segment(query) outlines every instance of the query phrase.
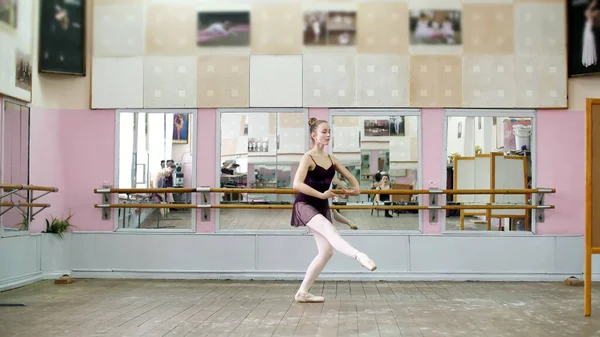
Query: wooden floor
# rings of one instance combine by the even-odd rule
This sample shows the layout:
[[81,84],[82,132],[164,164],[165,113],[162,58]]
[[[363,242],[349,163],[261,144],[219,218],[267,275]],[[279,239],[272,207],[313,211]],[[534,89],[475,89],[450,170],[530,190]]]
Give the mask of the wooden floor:
[[56,285],[51,281],[45,281],[21,288],[0,293],[0,303],[26,304],[24,307],[0,307],[0,336],[86,337],[101,336],[347,336],[511,336],[527,337],[546,336],[558,337],[573,336],[584,337],[600,335],[600,302],[596,286],[593,317],[583,317],[583,287],[567,287],[560,283],[404,282],[317,282],[311,293],[325,295],[325,304],[301,304],[293,301],[293,295],[300,282],[268,281],[195,281],[143,280],[78,280],[70,285]]

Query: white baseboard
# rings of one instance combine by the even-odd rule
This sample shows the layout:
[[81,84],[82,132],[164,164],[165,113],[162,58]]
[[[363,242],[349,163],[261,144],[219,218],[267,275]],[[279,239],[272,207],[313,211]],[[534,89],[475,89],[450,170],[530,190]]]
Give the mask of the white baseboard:
[[64,275],[68,275],[70,276],[72,272],[69,270],[60,270],[58,271],[44,272],[42,276],[42,279],[47,280],[52,279],[56,279]]
[[[338,281],[458,281],[501,281],[552,282],[561,282],[566,278],[573,276],[583,280],[583,273],[565,274],[533,273],[482,273],[478,274],[462,273],[422,273],[400,272],[389,273],[385,272],[379,273],[375,271],[370,273],[336,272],[323,272],[317,280]],[[77,278],[130,279],[188,279],[211,280],[271,280],[275,281],[288,280],[301,281],[305,273],[297,272],[267,271],[196,271],[188,270],[184,271],[172,270],[90,270],[80,269],[72,271],[71,276]],[[593,281],[600,281],[600,273],[593,275]]]
[[22,275],[15,277],[5,279],[0,281],[0,291],[5,291],[21,287],[38,282],[42,280],[42,272],[33,272],[33,273]]

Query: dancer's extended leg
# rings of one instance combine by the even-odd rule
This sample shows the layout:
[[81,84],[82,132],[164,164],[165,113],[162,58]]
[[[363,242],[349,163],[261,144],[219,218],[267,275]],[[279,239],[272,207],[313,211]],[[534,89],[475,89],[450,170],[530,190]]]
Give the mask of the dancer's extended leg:
[[356,259],[364,267],[371,271],[376,269],[375,263],[365,254],[359,251],[343,239],[335,229],[331,222],[326,218],[320,214],[313,217],[307,224],[307,226],[325,237],[335,249],[343,254]]
[[327,239],[317,232],[312,232],[315,239],[318,251],[317,255],[310,264],[307,269],[305,277],[295,297],[298,302],[323,302],[324,298],[320,296],[315,296],[309,293],[310,289],[317,277],[318,277],[333,254],[333,248]]

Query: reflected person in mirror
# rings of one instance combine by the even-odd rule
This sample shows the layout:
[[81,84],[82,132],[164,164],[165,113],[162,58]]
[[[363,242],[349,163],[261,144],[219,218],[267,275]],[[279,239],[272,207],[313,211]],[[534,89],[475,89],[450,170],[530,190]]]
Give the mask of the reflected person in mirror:
[[[334,209],[333,211],[332,209],[333,219],[336,221],[343,224],[347,225],[350,229],[355,230],[359,229],[358,228],[358,227],[355,223],[355,222],[343,216],[339,211]],[[345,189],[346,187],[344,183],[336,177],[334,176],[333,180],[332,181],[332,189]],[[349,195],[344,195],[340,197],[342,198],[340,199],[348,199]]]
[[[166,167],[158,171],[155,176],[153,182],[153,188],[163,188],[172,187],[172,176],[175,166],[171,161],[167,161]],[[167,193],[161,194],[157,193],[153,193],[153,199],[161,204],[170,203],[174,203],[173,193]],[[170,209],[168,208],[161,208],[160,211],[162,216],[165,217],[169,213]],[[170,181],[171,182],[171,186],[168,186]]]
[[344,195],[360,195],[359,184],[355,177],[333,156],[327,155],[324,149],[329,143],[331,138],[331,129],[326,121],[311,118],[309,122],[311,142],[311,149],[302,156],[293,183],[293,188],[298,192],[292,210],[291,225],[295,227],[307,226],[312,233],[316,242],[318,253],[308,267],[305,277],[295,297],[296,302],[323,302],[325,298],[308,293],[310,288],[333,254],[333,248],[346,255],[357,260],[362,266],[371,271],[376,270],[376,264],[365,254],[359,251],[343,239],[332,224],[331,212],[328,199],[336,196],[330,188],[333,177],[337,171],[350,182],[351,189],[344,189]]

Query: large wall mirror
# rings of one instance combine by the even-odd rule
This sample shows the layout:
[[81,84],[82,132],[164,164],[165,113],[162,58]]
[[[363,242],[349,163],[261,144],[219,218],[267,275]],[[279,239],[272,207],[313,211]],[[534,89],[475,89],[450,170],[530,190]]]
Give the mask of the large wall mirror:
[[[535,161],[535,142],[534,111],[486,111],[446,110],[446,135],[445,180],[447,189],[528,189],[534,186],[534,170],[532,165]],[[463,210],[446,210],[445,215],[445,231],[532,231],[534,224],[534,211],[519,209],[496,209],[489,211],[482,209],[467,209]],[[447,195],[447,204],[477,205],[494,204],[531,204],[531,195]]]
[[[302,109],[290,110],[256,110],[252,109],[238,110],[219,110],[220,135],[220,152],[218,159],[220,167],[217,176],[217,186],[234,189],[238,188],[277,189],[292,188],[293,178],[301,157],[307,150],[308,138],[307,111]],[[260,209],[219,209],[218,228],[222,230],[302,230],[290,226],[291,209],[278,210]],[[268,204],[289,205],[293,204],[295,194],[243,193],[222,193],[219,198],[219,203],[238,204]]]
[[[3,184],[29,185],[29,176],[30,116],[30,109],[26,104],[4,99],[2,113],[2,170],[1,175]],[[0,221],[4,236],[8,236],[29,231],[30,215],[29,209],[24,207],[0,207]],[[31,199],[26,191],[8,190],[6,189],[0,194],[3,195],[2,202],[25,202]]]
[[[397,111],[393,110],[363,111],[342,111],[330,110],[333,139],[330,151],[358,180],[362,191],[378,189],[397,189],[408,190],[419,189],[420,183],[420,136],[420,111]],[[338,219],[356,224],[360,230],[420,230],[420,212],[415,210],[340,210],[338,215]],[[348,205],[358,204],[367,205],[419,205],[421,196],[417,195],[362,194],[358,196],[352,196],[347,199],[335,198],[333,204]],[[342,176],[337,174],[342,183],[346,183]],[[340,213],[345,219],[339,218]]]
[[[176,188],[195,187],[195,165],[194,112],[187,110],[182,111],[175,110],[167,112],[141,111],[118,111],[118,133],[117,188],[152,188],[171,187]],[[114,210],[118,228],[131,229],[195,229],[195,212],[190,209],[181,209],[124,208]],[[168,203],[187,204],[195,202],[195,196],[190,193],[134,193],[134,194],[118,194],[118,203]]]

